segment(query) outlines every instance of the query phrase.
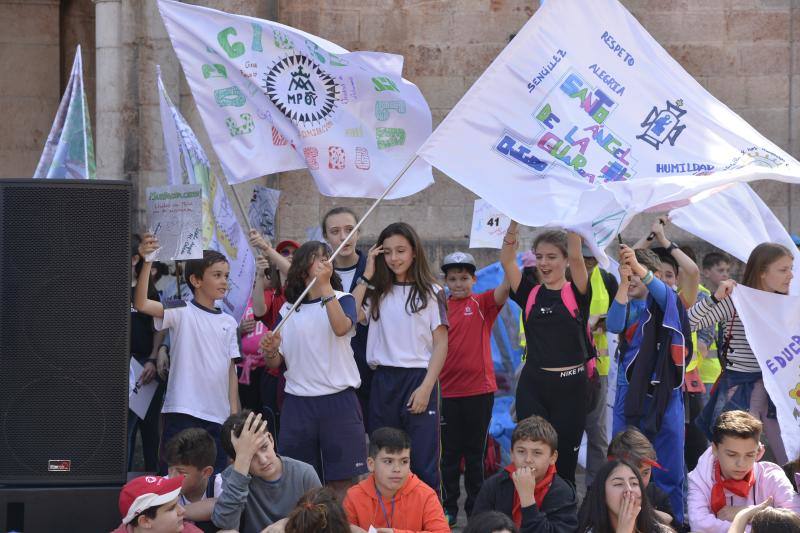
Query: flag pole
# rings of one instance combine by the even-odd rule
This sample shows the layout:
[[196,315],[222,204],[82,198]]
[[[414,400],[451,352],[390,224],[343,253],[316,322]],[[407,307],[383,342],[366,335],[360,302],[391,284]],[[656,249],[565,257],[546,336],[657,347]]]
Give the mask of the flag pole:
[[[329,258],[328,262],[332,264],[334,260],[343,248],[357,232],[366,219],[371,215],[378,205],[388,194],[416,161],[419,157],[415,154],[413,158],[406,164],[392,181],[361,218],[346,237]],[[298,307],[317,280],[315,276],[299,296],[294,303],[285,316],[273,331],[275,333],[279,332]]]
[[[244,209],[241,200],[237,191],[234,185],[231,185],[230,187],[233,193],[234,198],[238,206],[240,212],[245,222],[248,232],[248,238],[249,236],[249,232],[253,229],[251,226],[248,214]],[[218,186],[220,185],[218,182]]]

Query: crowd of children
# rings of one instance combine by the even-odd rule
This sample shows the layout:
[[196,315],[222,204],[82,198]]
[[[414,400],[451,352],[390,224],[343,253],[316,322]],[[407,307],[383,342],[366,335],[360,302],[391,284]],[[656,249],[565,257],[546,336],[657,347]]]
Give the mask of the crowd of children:
[[[366,253],[358,251],[357,214],[341,206],[327,213],[320,224],[324,241],[283,241],[277,247],[253,230],[249,244],[259,253],[252,297],[239,324],[214,304],[226,295],[230,268],[224,255],[210,251],[184,265],[185,282],[192,294],[190,301],[162,299],[154,289],[148,255],[159,246],[152,233],[136,237],[132,251],[132,355],[143,367],[140,383],[159,380],[159,389],[144,420],[129,412],[129,448],[140,430],[147,474],[127,483],[120,495],[121,524],[117,531],[364,532],[446,532],[457,523],[463,470],[467,532],[544,532],[799,531],[800,496],[782,467],[763,460],[762,427],[772,456],[782,465],[788,461],[758,366],[731,298],[730,259],[716,252],[702,260],[703,287],[694,254],[667,239],[665,219],[633,247],[619,245],[619,278],[599,268],[577,234],[551,230],[539,234],[520,270],[517,223],[510,225],[499,256],[505,278],[497,287],[475,295],[477,262],[469,253],[451,252],[440,265],[443,283],[438,282],[416,230],[406,223],[389,224]],[[521,308],[526,355],[515,393],[516,426],[511,437],[510,464],[488,476],[484,458],[497,385],[491,355],[491,328],[509,298]],[[755,249],[746,263],[744,285],[787,295],[793,255],[781,245],[765,243]],[[586,494],[581,503],[575,476],[583,433],[588,441]],[[615,385],[612,432],[605,432],[608,385]],[[618,334],[619,347],[607,342],[607,334]],[[292,313],[279,332],[273,330]],[[332,249],[342,247],[331,262]]]

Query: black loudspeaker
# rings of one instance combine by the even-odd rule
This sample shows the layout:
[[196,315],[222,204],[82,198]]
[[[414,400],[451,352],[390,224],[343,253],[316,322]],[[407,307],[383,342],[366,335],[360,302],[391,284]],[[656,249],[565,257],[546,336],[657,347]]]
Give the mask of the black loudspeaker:
[[120,181],[82,180],[0,180],[0,485],[48,487],[100,484],[123,485],[126,479],[126,424],[128,389],[130,290],[131,183]]

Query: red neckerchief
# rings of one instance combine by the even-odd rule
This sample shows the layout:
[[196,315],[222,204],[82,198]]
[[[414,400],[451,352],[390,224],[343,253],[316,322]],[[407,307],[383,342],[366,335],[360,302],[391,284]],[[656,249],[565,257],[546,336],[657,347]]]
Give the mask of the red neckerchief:
[[755,478],[752,468],[742,480],[724,479],[722,477],[719,461],[715,461],[714,468],[714,483],[711,494],[711,508],[714,515],[721,509],[726,506],[725,491],[726,489],[736,495],[746,498],[755,483]]
[[[543,501],[549,490],[556,473],[555,465],[550,465],[544,477],[536,483],[534,490],[534,497],[536,506],[540,509]],[[512,518],[517,527],[521,527],[522,518],[521,509],[521,501],[515,487],[512,506]],[[511,476],[517,469],[513,463],[504,468]]]

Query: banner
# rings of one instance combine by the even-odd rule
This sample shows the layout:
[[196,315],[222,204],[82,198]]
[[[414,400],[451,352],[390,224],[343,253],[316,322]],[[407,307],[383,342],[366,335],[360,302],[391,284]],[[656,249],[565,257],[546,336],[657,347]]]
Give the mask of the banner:
[[147,208],[147,217],[149,229],[159,240],[160,247],[145,258],[149,261],[156,261],[202,259],[203,255],[202,234],[202,194],[200,185],[170,185],[159,187],[150,187],[146,188]]
[[469,248],[493,248],[500,249],[502,246],[502,241],[511,221],[508,217],[484,200],[478,198],[474,203],[474,207],[472,221]]
[[229,289],[222,303],[223,310],[239,321],[243,315],[252,290],[255,274],[255,260],[249,247],[248,240],[238,221],[225,192],[214,175],[205,152],[191,128],[169,99],[159,73],[158,79],[165,150],[167,157],[168,179],[170,183],[187,183],[200,185],[202,192],[202,245],[204,249],[212,249],[224,254],[230,262]]
[[276,236],[276,229],[275,225],[277,209],[279,204],[280,191],[263,186],[255,186],[248,212],[248,217],[252,228],[259,230],[260,233],[271,240],[274,240]]
[[771,400],[776,407],[778,421],[787,456],[791,459],[800,456],[800,296],[788,296],[756,290],[742,285],[737,285],[732,293],[733,303],[745,329],[747,339],[761,367],[764,385]]
[[644,29],[617,0],[546,2],[508,44],[418,151],[420,156],[515,220],[531,226],[562,226],[581,232],[605,268],[607,257],[601,252],[628,223],[635,214],[647,209],[666,210],[687,204],[697,193],[736,181],[771,179],[800,182],[800,164],[708,93]]
[[791,284],[790,294],[800,294],[800,254],[793,240],[782,224],[754,190],[748,184],[740,183],[732,186],[707,198],[670,212],[670,220],[677,226],[705,240],[742,261],[746,262],[753,249],[762,242],[773,242],[785,245],[794,254],[794,277]]
[[33,178],[58,179],[94,179],[96,171],[95,156],[87,101],[85,96],[82,72],[82,60],[80,44],[78,45],[69,79]]
[[[159,9],[214,149],[219,157],[229,183],[237,183],[277,172],[308,168],[322,195],[377,198],[415,154],[416,150],[431,131],[431,111],[417,87],[402,78],[402,56],[370,52],[350,52],[323,39],[277,23],[168,0],[159,0]],[[419,159],[386,198],[398,198],[413,194],[433,183],[430,166]]]

